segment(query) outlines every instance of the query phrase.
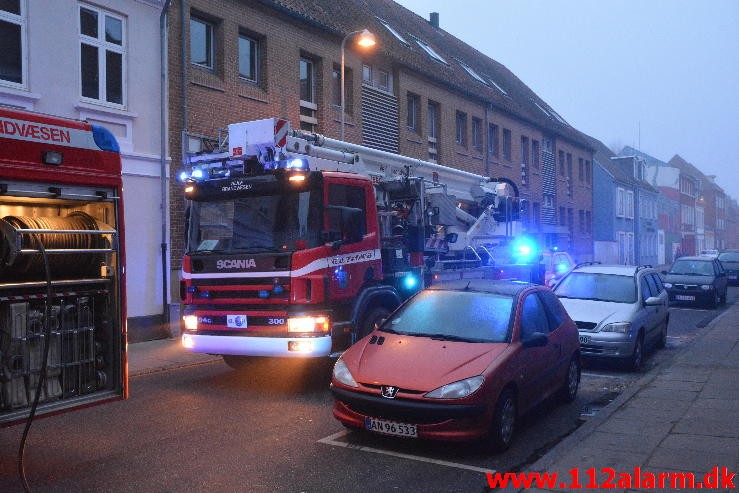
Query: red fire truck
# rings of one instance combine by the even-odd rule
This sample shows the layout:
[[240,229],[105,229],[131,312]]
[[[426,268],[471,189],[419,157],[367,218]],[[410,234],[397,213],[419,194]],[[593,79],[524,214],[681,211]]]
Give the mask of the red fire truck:
[[181,178],[188,203],[187,243],[180,280],[180,294],[183,304],[183,344],[189,351],[220,354],[230,366],[240,367],[246,357],[320,357],[337,353],[365,334],[399,304],[434,279],[493,277],[494,269],[488,246],[518,233],[520,222],[502,223],[517,198],[510,196],[510,183],[350,143],[293,130],[285,119],[267,119],[228,125],[228,144],[201,154],[188,155]]
[[15,110],[0,108],[0,426],[13,424],[27,418],[38,399],[37,414],[55,413],[110,400],[125,398],[127,393],[122,185],[119,147],[113,135],[104,128],[84,122]]

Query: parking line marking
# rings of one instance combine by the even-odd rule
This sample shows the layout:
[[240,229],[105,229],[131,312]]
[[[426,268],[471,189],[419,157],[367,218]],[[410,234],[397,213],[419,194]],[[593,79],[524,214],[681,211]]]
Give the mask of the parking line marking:
[[613,375],[597,373],[583,371],[582,370],[581,375],[596,377],[610,378],[617,379],[623,379],[625,375]]
[[336,446],[367,452],[380,454],[439,465],[460,469],[483,473],[490,473],[495,474],[495,470],[464,464],[408,454],[359,445],[338,441],[336,439],[347,435],[351,432],[345,429],[334,434],[319,440],[318,443]]

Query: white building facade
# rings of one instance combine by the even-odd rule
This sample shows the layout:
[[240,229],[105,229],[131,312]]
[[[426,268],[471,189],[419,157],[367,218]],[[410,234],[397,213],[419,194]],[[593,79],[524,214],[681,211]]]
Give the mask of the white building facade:
[[169,244],[166,205],[166,170],[170,167],[162,158],[162,121],[160,16],[164,0],[99,0],[91,1],[65,0],[5,0],[0,3],[0,96],[0,105],[69,118],[85,120],[108,128],[116,137],[120,146],[123,168],[127,269],[127,296],[129,340],[144,340],[168,335],[165,313],[168,308],[168,290],[163,288],[168,255],[161,250]]

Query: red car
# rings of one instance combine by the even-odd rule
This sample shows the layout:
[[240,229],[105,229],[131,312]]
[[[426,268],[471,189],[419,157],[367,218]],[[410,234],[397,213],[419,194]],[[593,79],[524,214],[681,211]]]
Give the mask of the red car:
[[493,449],[504,450],[512,443],[518,417],[545,399],[557,393],[566,401],[575,399],[580,379],[580,360],[577,328],[555,295],[545,287],[526,283],[488,280],[464,280],[438,284],[419,293],[399,308],[378,328],[346,351],[334,366],[331,388],[335,401],[333,414],[345,426],[389,435],[451,441],[485,440]]

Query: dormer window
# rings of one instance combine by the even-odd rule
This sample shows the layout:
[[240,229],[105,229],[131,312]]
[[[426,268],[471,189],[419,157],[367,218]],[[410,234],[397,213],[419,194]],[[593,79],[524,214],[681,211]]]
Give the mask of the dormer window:
[[489,85],[488,81],[487,81],[473,69],[470,66],[463,62],[459,60],[457,60],[461,67],[472,77],[476,80],[486,85]]
[[504,95],[508,96],[508,93],[498,84],[491,78],[488,78],[489,82]]
[[434,59],[448,66],[448,62],[431,47],[423,41],[418,38],[413,37],[417,44],[430,56]]
[[408,46],[409,44],[402,35],[397,32],[388,22],[383,19],[379,17],[375,17],[390,33],[394,35],[395,38],[405,45]]

